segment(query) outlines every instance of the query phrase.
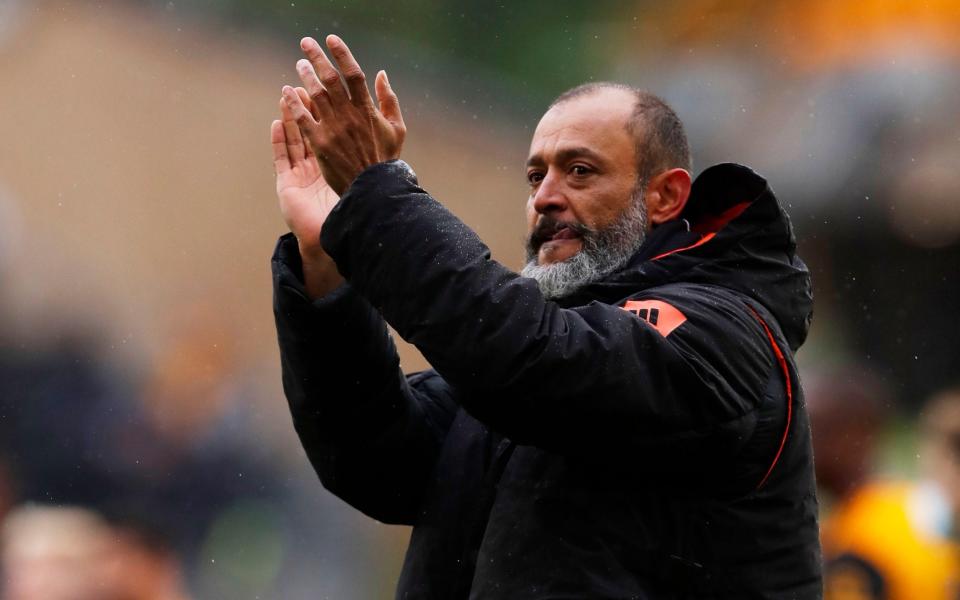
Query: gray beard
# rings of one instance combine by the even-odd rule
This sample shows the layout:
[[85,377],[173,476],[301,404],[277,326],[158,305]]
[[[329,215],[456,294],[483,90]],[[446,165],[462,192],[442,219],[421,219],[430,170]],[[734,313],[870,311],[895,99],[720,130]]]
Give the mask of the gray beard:
[[521,271],[521,275],[536,280],[541,291],[547,299],[555,299],[570,295],[585,285],[599,280],[623,266],[638,250],[646,238],[647,212],[641,187],[634,193],[629,207],[609,226],[600,230],[588,230],[582,234],[582,249],[573,256],[558,263],[542,265],[538,263],[538,248],[533,248],[531,242],[527,244],[527,263]]

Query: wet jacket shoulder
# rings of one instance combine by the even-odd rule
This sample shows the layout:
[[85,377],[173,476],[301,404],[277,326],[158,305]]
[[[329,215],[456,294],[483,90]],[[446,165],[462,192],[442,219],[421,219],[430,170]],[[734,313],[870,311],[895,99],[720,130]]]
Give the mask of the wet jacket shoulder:
[[[325,486],[374,517],[416,526],[397,595],[412,597],[816,597],[820,580],[808,431],[791,352],[803,341],[810,315],[809,275],[794,254],[790,224],[763,180],[745,168],[726,164],[706,171],[695,184],[685,219],[657,227],[628,266],[560,302],[545,301],[533,280],[522,278],[495,262],[475,234],[421,189],[409,169],[400,161],[378,165],[361,174],[330,216],[321,240],[349,283],[327,298],[310,304],[298,288],[295,244],[281,242],[274,263],[277,319],[286,391],[300,437]],[[422,352],[436,370],[408,378],[401,376],[384,321]]]

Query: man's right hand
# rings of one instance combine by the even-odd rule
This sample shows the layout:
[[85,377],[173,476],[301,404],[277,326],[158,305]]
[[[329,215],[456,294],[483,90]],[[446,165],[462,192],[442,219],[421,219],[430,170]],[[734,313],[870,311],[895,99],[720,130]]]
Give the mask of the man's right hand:
[[397,97],[391,87],[384,71],[378,73],[375,82],[377,102],[371,97],[363,71],[344,42],[338,36],[330,35],[326,39],[328,48],[339,66],[340,73],[314,38],[306,37],[301,42],[301,48],[308,57],[297,62],[297,71],[312,102],[308,106],[294,87],[284,85],[282,93],[304,136],[316,152],[324,177],[337,194],[343,194],[358,175],[372,165],[398,158],[406,133],[406,129]]
[[[331,258],[325,253],[320,244],[320,235],[323,224],[339,198],[323,178],[318,161],[308,142],[303,137],[285,102],[280,100],[281,119],[271,123],[271,138],[276,178],[276,188],[282,216],[298,241],[303,266],[304,282],[308,295],[314,299],[326,295],[344,282]],[[312,106],[305,89],[299,88],[297,90],[306,106]]]

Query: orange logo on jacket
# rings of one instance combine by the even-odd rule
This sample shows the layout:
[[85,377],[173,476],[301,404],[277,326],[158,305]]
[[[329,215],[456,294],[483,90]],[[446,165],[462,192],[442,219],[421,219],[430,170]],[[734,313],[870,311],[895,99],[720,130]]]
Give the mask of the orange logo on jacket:
[[624,304],[623,309],[634,314],[654,327],[664,338],[687,320],[684,314],[671,305],[659,300],[629,300]]

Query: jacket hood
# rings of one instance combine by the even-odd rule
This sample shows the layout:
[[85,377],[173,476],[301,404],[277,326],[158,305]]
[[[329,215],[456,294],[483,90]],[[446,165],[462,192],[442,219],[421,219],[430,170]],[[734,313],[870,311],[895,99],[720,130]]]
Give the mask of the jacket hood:
[[808,269],[796,254],[796,242],[791,222],[764,178],[743,165],[724,163],[707,168],[694,181],[687,205],[679,219],[658,226],[649,233],[644,243],[628,264],[601,281],[588,285],[563,301],[563,305],[577,305],[593,299],[615,302],[652,287],[669,283],[684,282],[721,286],[749,296],[769,311],[777,321],[791,349],[796,351],[806,338],[812,317],[812,285]]

